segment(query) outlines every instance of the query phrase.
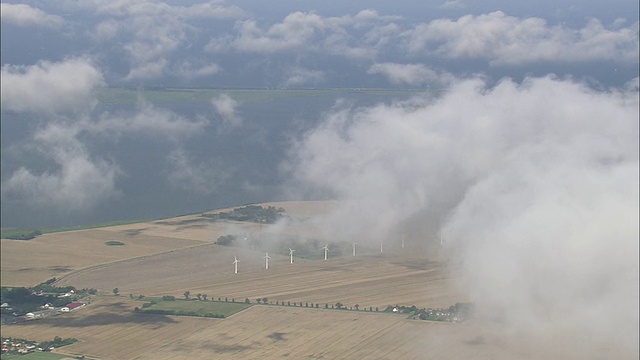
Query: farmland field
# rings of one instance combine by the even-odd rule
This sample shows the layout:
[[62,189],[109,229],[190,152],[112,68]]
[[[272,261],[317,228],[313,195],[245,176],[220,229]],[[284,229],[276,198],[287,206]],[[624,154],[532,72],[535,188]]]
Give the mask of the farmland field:
[[[270,267],[265,270],[264,251],[212,244],[218,237],[234,231],[254,234],[270,230],[268,225],[227,222],[215,223],[197,214],[158,221],[44,235],[29,241],[2,240],[2,285],[28,286],[56,276],[59,286],[73,285],[78,288],[96,288],[99,292],[86,307],[63,315],[2,327],[2,335],[37,340],[74,337],[80,341],[58,350],[69,355],[83,355],[101,359],[212,359],[282,358],[301,359],[536,359],[559,358],[568,359],[637,358],[637,354],[629,353],[608,343],[584,339],[571,339],[585,344],[578,350],[563,345],[567,339],[551,332],[511,331],[501,323],[480,318],[463,324],[410,320],[404,315],[376,312],[389,305],[415,305],[419,307],[445,307],[470,300],[455,272],[444,261],[436,248],[408,242],[406,248],[390,245],[384,253],[373,247],[362,246],[354,258],[350,253],[321,260],[296,258],[292,265],[286,248],[271,252]],[[254,305],[256,298],[268,298],[269,305],[256,305],[223,319],[144,314],[132,312],[144,302],[130,298],[129,294],[160,297],[168,294],[180,299],[187,290],[191,295],[206,294],[209,300],[221,298],[241,302],[247,297]],[[268,204],[281,207],[301,219],[321,213],[333,205],[329,202]],[[360,311],[332,310],[331,305],[341,301],[348,309],[359,305]],[[238,274],[234,274],[233,257],[240,260]],[[106,241],[121,241],[125,246],[106,246]],[[281,228],[283,236],[298,232]],[[120,289],[120,296],[111,295],[114,288]],[[307,304],[318,304],[319,308],[306,308]]]
[[[31,240],[21,241],[2,239],[1,244],[2,249],[0,266],[3,286],[32,286],[50,279],[85,268],[148,255],[161,253],[203,244],[210,244],[220,236],[228,233],[227,225],[217,225],[197,215],[187,215],[175,218],[132,224],[119,225],[93,229],[87,229],[43,234]],[[303,217],[317,212],[314,208],[322,210],[330,206],[331,202],[319,202],[317,207],[305,209],[301,202],[279,203],[298,211]],[[238,226],[248,231],[259,228],[257,224],[242,224]],[[126,246],[108,246],[108,242],[122,242]]]
[[221,358],[230,359],[265,358],[356,359],[541,359],[560,358],[565,359],[632,358],[622,350],[609,348],[605,344],[589,343],[580,351],[564,349],[560,338],[556,338],[551,334],[506,333],[499,324],[474,322],[459,324],[410,320],[401,315],[337,310],[314,309],[257,305],[226,319],[213,319],[135,314],[130,310],[139,302],[122,297],[102,296],[85,309],[62,316],[19,325],[3,326],[3,333],[14,337],[49,338],[56,334],[80,340],[59,350],[72,355],[83,355],[106,359],[174,359],[178,358],[201,359]]

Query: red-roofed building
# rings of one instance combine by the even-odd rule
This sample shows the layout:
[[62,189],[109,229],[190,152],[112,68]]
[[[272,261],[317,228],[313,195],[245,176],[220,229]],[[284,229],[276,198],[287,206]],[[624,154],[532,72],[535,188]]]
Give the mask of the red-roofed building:
[[63,312],[68,312],[85,306],[87,304],[79,302],[73,302],[75,303],[71,303],[60,309]]

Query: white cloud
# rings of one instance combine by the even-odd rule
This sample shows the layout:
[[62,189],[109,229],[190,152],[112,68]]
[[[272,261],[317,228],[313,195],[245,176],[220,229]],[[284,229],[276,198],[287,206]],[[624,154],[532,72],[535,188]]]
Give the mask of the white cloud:
[[39,9],[26,4],[20,4],[0,3],[0,14],[2,23],[7,24],[13,24],[21,26],[34,26],[50,28],[59,28],[66,22],[60,17],[55,15],[51,15]]
[[[128,39],[122,45],[118,44],[127,55],[131,67],[129,73],[124,77],[124,81],[153,79],[172,74],[189,78],[195,76],[214,74],[218,70],[210,64],[198,69],[187,69],[180,65],[172,65],[171,62],[176,53],[182,50],[188,52],[191,45],[191,36],[198,33],[197,27],[193,26],[193,21],[200,19],[210,19],[214,20],[239,18],[243,13],[241,9],[235,6],[228,6],[221,2],[215,1],[187,6],[172,5],[163,2],[147,1],[121,1],[84,1],[68,5],[95,11],[96,13],[113,17],[96,25],[93,34],[94,38],[100,41],[111,41],[119,33],[129,33]],[[177,68],[178,72],[172,72]]]
[[243,15],[243,10],[238,7],[233,5],[229,6],[225,5],[223,1],[212,1],[188,6],[174,5],[162,1],[142,0],[81,0],[79,1],[66,1],[67,6],[89,9],[101,14],[117,16],[169,16],[181,18],[209,18],[214,19],[237,18]]
[[160,77],[163,75],[168,64],[168,60],[163,58],[156,61],[142,61],[138,64],[134,65],[124,79],[128,81],[135,80],[146,80],[155,78]]
[[176,140],[193,135],[201,131],[210,124],[208,120],[200,116],[194,120],[189,119],[169,110],[156,107],[145,101],[140,101],[136,112],[132,115],[114,115],[107,113],[102,114],[98,120],[94,121],[84,121],[78,125],[80,130],[87,131],[95,135],[109,135],[109,136],[135,133],[162,137]]
[[243,119],[237,113],[238,102],[226,94],[221,95],[212,99],[211,102],[215,110],[222,118],[224,127],[236,127],[242,125]]
[[213,63],[206,65],[199,66],[195,65],[188,61],[185,61],[175,68],[172,72],[179,77],[186,79],[200,78],[205,77],[213,76],[221,71],[221,67],[217,64]]
[[502,315],[508,323],[520,329],[551,334],[564,327],[593,339],[606,340],[631,351],[638,334],[638,219],[639,215],[638,163],[633,161],[591,167],[569,163],[576,154],[569,154],[572,159],[559,159],[557,164],[550,164],[548,159],[561,147],[554,146],[547,149],[536,149],[538,154],[526,154],[535,160],[517,158],[509,159],[507,168],[499,169],[469,188],[463,200],[457,207],[444,231],[445,237],[465,244],[452,245],[456,249],[465,248],[457,256],[464,264],[473,299],[484,308]]
[[[201,117],[191,120],[165,109],[157,108],[142,100],[134,113],[129,115],[113,115],[106,112],[94,120],[86,116],[75,116],[64,121],[55,118],[42,128],[37,130],[33,137],[24,141],[25,147],[35,149],[39,158],[36,163],[46,164],[47,171],[36,170],[23,166],[14,171],[8,179],[2,183],[2,198],[7,200],[38,211],[48,207],[65,214],[76,214],[93,209],[119,196],[120,192],[115,183],[120,176],[126,175],[115,162],[103,159],[97,154],[92,154],[86,145],[93,140],[118,142],[124,135],[140,135],[162,141],[171,140],[173,146],[179,146],[181,140],[200,132],[210,124],[208,120]],[[181,180],[180,184],[187,184],[189,188],[210,192],[216,183],[199,184],[196,177],[201,174],[210,175],[205,180],[220,179],[221,175],[217,174],[203,166],[194,166],[189,163],[184,153],[174,151],[168,160],[173,170],[170,175],[170,182]]]
[[263,30],[258,27],[255,21],[249,20],[242,22],[240,26],[240,36],[234,40],[234,47],[241,51],[265,53],[273,53],[281,51],[312,47],[314,46],[312,41],[326,26],[322,17],[313,13],[294,12],[286,16],[284,20],[280,23],[275,24],[266,30]]
[[117,35],[120,30],[121,26],[119,22],[113,19],[109,19],[101,22],[96,25],[94,30],[92,34],[95,39],[99,41],[107,41],[112,39],[117,36]]
[[284,82],[285,87],[293,86],[297,86],[307,84],[316,84],[320,83],[324,81],[324,72],[317,70],[312,70],[299,67],[293,67],[288,73]]
[[419,25],[409,32],[408,51],[415,53],[427,52],[449,58],[487,58],[493,65],[517,65],[545,61],[595,61],[604,60],[628,63],[638,63],[638,23],[625,27],[615,26],[611,29],[605,28],[600,21],[593,19],[582,29],[573,29],[562,26],[549,26],[543,18],[520,18],[507,15],[500,11],[481,15],[466,15],[456,20],[440,19]]
[[4,109],[23,112],[49,112],[72,111],[83,111],[94,105],[94,90],[98,87],[104,85],[102,73],[87,58],[71,58],[60,62],[54,62],[42,61],[35,65],[29,66],[3,65],[1,72],[2,79],[1,86],[1,102]]
[[423,64],[407,64],[385,63],[376,63],[371,66],[367,72],[369,74],[381,74],[388,78],[389,81],[394,84],[398,84],[419,85],[431,83],[445,84],[454,80],[452,75],[447,73],[438,73],[430,68]]
[[[506,322],[515,327],[558,335],[577,335],[583,339],[605,339],[614,346],[637,352],[638,320],[638,197],[639,167],[638,90],[630,88],[598,92],[578,83],[548,77],[528,79],[520,84],[506,79],[491,87],[479,79],[459,81],[438,98],[423,98],[421,103],[384,105],[361,109],[337,108],[317,127],[309,132],[291,149],[292,160],[286,165],[302,193],[329,194],[344,204],[323,220],[327,238],[365,241],[374,246],[403,230],[399,227],[423,227],[409,238],[424,239],[429,235],[441,231],[453,260],[460,265],[465,285],[482,316],[504,315]],[[568,350],[582,345],[567,340]],[[443,226],[436,227],[438,218]]]
[[168,164],[170,168],[168,176],[168,181],[175,187],[183,191],[195,194],[206,195],[214,194],[217,189],[223,181],[231,175],[230,169],[226,166],[223,170],[213,162],[208,163],[194,164],[183,149],[175,149],[168,157]]
[[[399,32],[399,28],[391,22],[399,18],[394,16],[382,16],[373,10],[362,10],[354,16],[325,17],[312,12],[294,12],[289,14],[280,22],[264,28],[260,27],[255,20],[244,20],[237,25],[238,35],[228,34],[214,37],[205,48],[209,51],[225,51],[229,49],[245,52],[270,54],[274,53],[296,51],[300,53],[315,53],[319,52],[342,56],[349,58],[371,58]],[[364,32],[364,37],[354,35],[358,32]]]
[[466,7],[466,6],[463,1],[459,0],[445,0],[440,6],[439,4],[439,8],[446,9],[461,9]]
[[[522,18],[508,15],[500,11],[478,15],[466,15],[454,20],[444,18],[417,25],[404,24],[404,28],[394,22],[398,17],[381,16],[374,10],[364,10],[354,16],[325,17],[313,12],[294,12],[287,15],[281,22],[264,26],[259,25],[255,20],[244,20],[238,23],[234,33],[222,34],[211,39],[204,49],[211,52],[239,51],[250,53],[272,54],[284,52],[294,52],[299,56],[321,53],[353,59],[375,59],[390,52],[406,51],[410,57],[433,56],[459,59],[487,59],[493,65],[520,65],[541,62],[575,62],[614,61],[627,64],[638,63],[638,22],[626,27],[623,21],[617,20],[608,28],[599,21],[592,18],[583,28],[570,28],[564,25],[550,25],[544,19],[535,17]],[[457,1],[448,1],[441,5],[450,7],[462,5]]]
[[104,202],[119,196],[119,192],[116,188],[115,181],[119,174],[117,166],[104,160],[93,158],[84,145],[77,138],[77,128],[57,123],[52,123],[37,132],[34,137],[35,143],[44,158],[51,160],[56,169],[39,173],[35,173],[25,167],[21,167],[11,174],[10,178],[2,184],[2,197],[10,199],[17,199],[36,209],[49,208],[49,211],[65,213],[76,213],[88,211]]

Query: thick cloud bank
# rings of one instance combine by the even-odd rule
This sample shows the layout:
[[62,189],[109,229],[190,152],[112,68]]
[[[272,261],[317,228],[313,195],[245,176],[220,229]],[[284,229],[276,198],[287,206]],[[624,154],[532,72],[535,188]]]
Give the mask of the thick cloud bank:
[[1,91],[1,102],[3,109],[21,112],[25,111],[36,112],[56,112],[81,111],[89,109],[95,102],[93,91],[98,87],[103,85],[103,74],[86,58],[70,58],[60,62],[54,62],[42,61],[35,65],[27,66],[3,65],[1,71],[2,80]]
[[45,209],[52,212],[72,213],[90,210],[102,202],[119,195],[119,191],[115,188],[115,182],[119,172],[118,166],[110,162],[92,157],[85,144],[78,139],[79,128],[75,128],[56,123],[52,123],[35,133],[32,146],[44,158],[54,163],[55,170],[38,173],[21,166],[17,171],[13,172],[10,178],[2,184],[2,190],[3,200],[23,202],[33,209]]
[[548,333],[555,331],[608,340],[637,353],[638,321],[638,175],[638,94],[637,79],[627,88],[599,92],[572,81],[549,77],[528,79],[520,84],[506,79],[491,88],[482,79],[462,80],[436,98],[427,96],[409,102],[355,109],[338,104],[321,125],[306,134],[293,148],[290,166],[299,189],[344,200],[344,206],[325,219],[326,236],[378,244],[414,223],[439,224],[427,230],[431,234],[415,233],[410,237],[433,242],[433,233],[441,233],[453,263],[463,272],[472,299],[491,317],[497,317],[517,327]]

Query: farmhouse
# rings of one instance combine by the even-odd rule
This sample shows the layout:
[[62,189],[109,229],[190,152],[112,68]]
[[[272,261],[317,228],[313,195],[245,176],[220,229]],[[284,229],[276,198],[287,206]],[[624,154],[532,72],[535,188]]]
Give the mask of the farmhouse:
[[73,295],[74,293],[74,291],[72,290],[64,294],[57,296],[60,298],[69,297]]
[[84,307],[87,304],[79,302],[75,302],[67,305],[66,306],[61,308],[60,311],[65,312],[73,311],[73,310]]

